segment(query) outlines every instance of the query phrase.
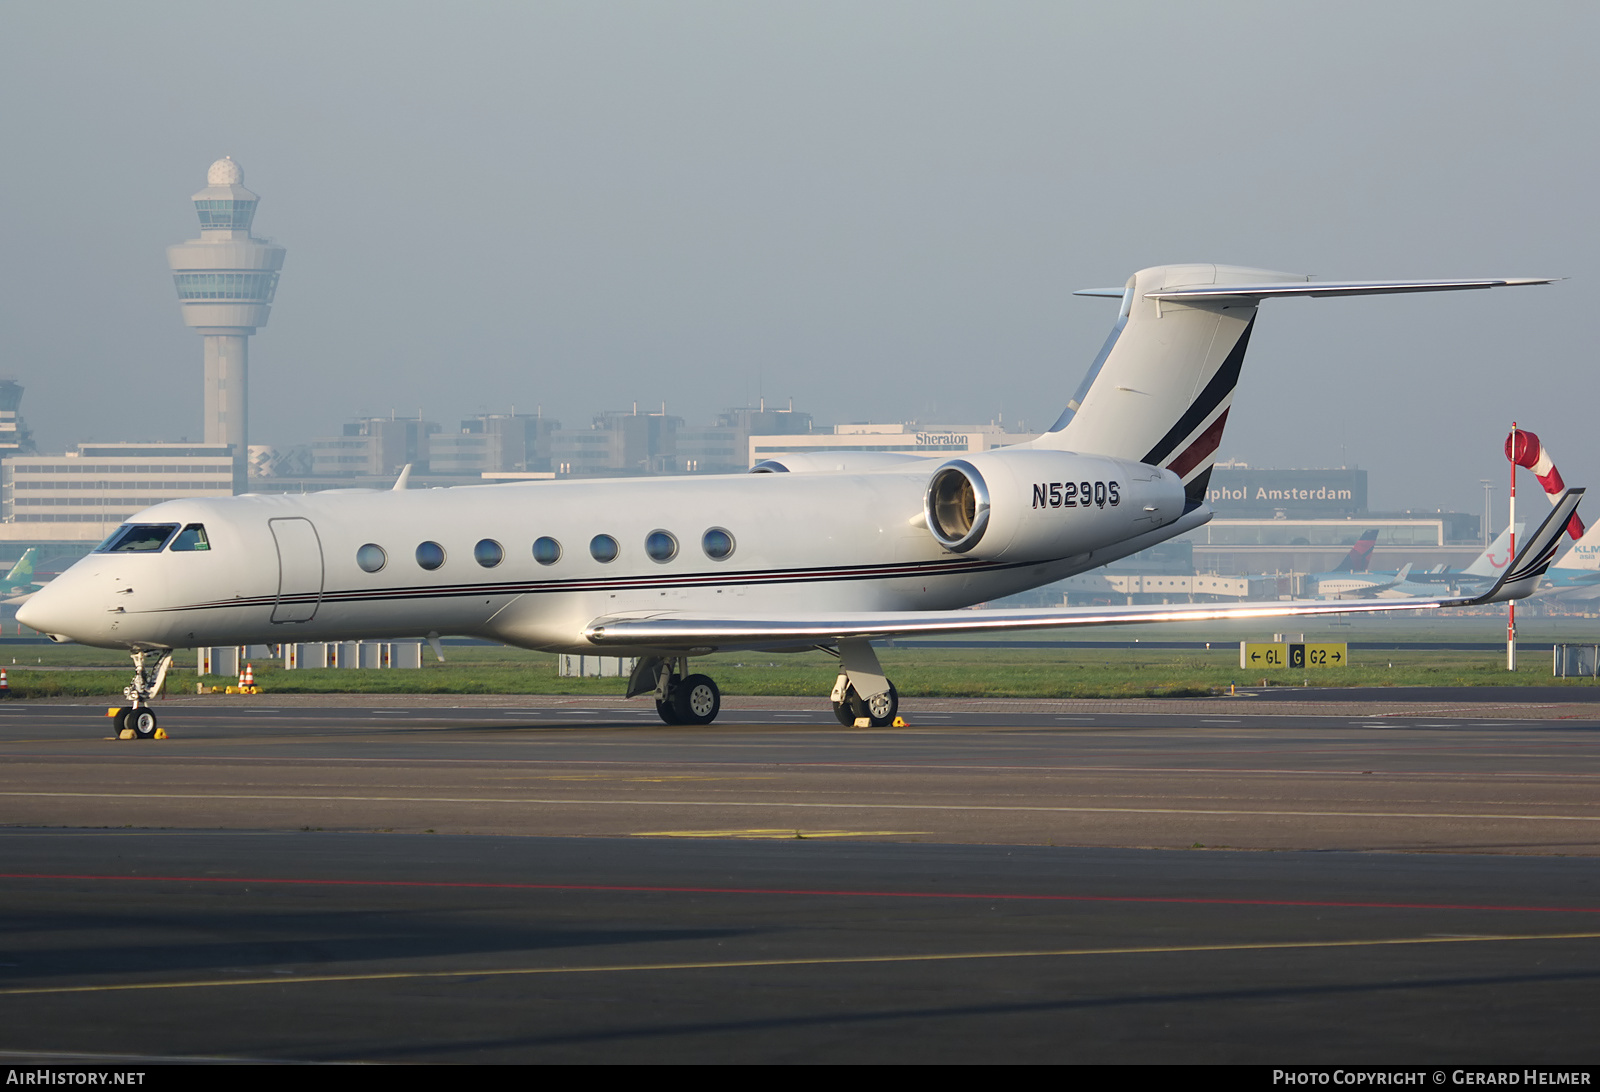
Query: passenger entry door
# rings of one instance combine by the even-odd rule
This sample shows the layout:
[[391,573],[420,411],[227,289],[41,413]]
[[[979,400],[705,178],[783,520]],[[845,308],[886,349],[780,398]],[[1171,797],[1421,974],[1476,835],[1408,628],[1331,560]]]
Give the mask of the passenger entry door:
[[323,589],[323,558],[319,539],[311,522],[304,518],[281,518],[268,521],[276,544],[279,563],[279,584],[277,598],[270,621],[277,623],[310,621],[315,615]]

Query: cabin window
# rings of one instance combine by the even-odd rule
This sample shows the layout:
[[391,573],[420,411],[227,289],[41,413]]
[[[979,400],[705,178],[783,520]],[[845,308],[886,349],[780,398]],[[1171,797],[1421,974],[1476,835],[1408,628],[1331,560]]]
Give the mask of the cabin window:
[[446,559],[446,553],[442,546],[436,542],[428,541],[418,545],[415,553],[417,564],[425,570],[435,570],[441,567]]
[[485,539],[479,541],[474,548],[474,557],[478,564],[486,568],[492,568],[500,564],[504,558],[504,550],[501,544],[494,540]]
[[174,538],[169,549],[173,552],[198,552],[209,551],[210,547],[204,526],[200,524],[189,524]]
[[720,561],[731,556],[735,548],[735,542],[730,532],[721,528],[713,528],[706,531],[703,537],[702,544],[705,554],[713,560]]
[[590,547],[591,556],[596,560],[602,563],[609,563],[615,560],[619,555],[619,547],[616,539],[609,535],[601,534],[596,536],[591,540]]
[[175,524],[128,524],[123,526],[98,547],[96,552],[155,552],[160,550],[179,527]]
[[363,570],[369,573],[375,573],[383,569],[387,562],[386,552],[380,545],[369,543],[359,547],[356,556],[357,564]]
[[673,559],[676,555],[679,548],[677,539],[667,531],[658,529],[650,533],[645,540],[645,549],[648,556],[655,561],[664,563]]
[[542,565],[551,565],[557,562],[562,556],[562,547],[558,541],[548,536],[538,538],[532,548],[534,559]]

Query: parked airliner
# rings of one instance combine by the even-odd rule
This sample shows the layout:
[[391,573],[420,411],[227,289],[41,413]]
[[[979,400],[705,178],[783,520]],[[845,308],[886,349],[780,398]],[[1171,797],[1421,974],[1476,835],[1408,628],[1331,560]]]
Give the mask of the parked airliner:
[[[1314,586],[1317,597],[1325,599],[1342,597],[1357,598],[1373,597],[1392,598],[1437,595],[1448,589],[1455,589],[1455,594],[1481,591],[1489,586],[1511,562],[1510,548],[1512,530],[1509,526],[1470,564],[1458,572],[1442,568],[1414,574],[1409,563],[1397,572],[1367,572],[1354,575],[1334,573],[1318,575]],[[1519,541],[1524,536],[1524,524],[1518,523],[1514,530]],[[1556,571],[1553,567],[1546,576]]]
[[1537,593],[1572,600],[1589,600],[1600,597],[1600,521],[1595,521],[1558,561],[1552,564],[1545,575],[1545,583]]
[[1142,269],[1123,287],[1082,293],[1121,298],[1112,332],[1059,421],[1035,441],[940,462],[882,453],[784,457],[745,475],[543,482],[427,490],[347,491],[164,502],[141,512],[19,608],[18,620],[58,640],[129,649],[136,671],[118,722],[147,737],[157,729],[150,702],[160,691],[174,649],[212,645],[466,635],[536,650],[639,656],[627,696],[650,695],[667,723],[709,723],[721,708],[716,682],[689,669],[690,657],[721,649],[826,650],[840,659],[831,701],[841,722],[889,723],[898,699],[869,642],[897,635],[1448,607],[1526,595],[1539,580],[1582,490],[1572,490],[1493,588],[1473,598],[973,611],[962,608],[1080,573],[1199,527],[1211,518],[1205,492],[1259,304],[1264,298],[1462,290],[1549,283],[1547,279],[1325,282],[1249,268],[1194,263]]

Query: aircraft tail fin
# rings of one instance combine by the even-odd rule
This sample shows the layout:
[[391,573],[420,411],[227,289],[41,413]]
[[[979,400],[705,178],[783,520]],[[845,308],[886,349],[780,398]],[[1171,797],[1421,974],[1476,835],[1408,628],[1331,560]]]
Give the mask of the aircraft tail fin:
[[[1505,570],[1511,559],[1510,544],[1512,529],[1508,527],[1499,534],[1489,548],[1463,570],[1463,575],[1495,578]],[[1524,525],[1519,523],[1514,528],[1519,543],[1524,539]]]
[[1334,571],[1355,573],[1369,571],[1374,545],[1379,533],[1378,529],[1367,529],[1360,537]]
[[1600,569],[1600,521],[1595,521],[1561,559],[1560,568],[1592,571]]
[[[1286,296],[1358,295],[1486,288],[1517,284],[1548,283],[1548,279],[1311,282],[1307,277],[1227,265],[1189,264],[1154,267],[1136,272],[1121,292],[1122,305],[1111,333],[1068,406],[1050,430],[1031,443],[1036,448],[1084,452],[1135,460],[1170,469],[1184,481],[1190,504],[1203,503],[1260,300]],[[1084,294],[1106,297],[1116,290],[1092,289]]]
[[33,583],[34,561],[37,551],[37,547],[30,547],[4,577],[0,577],[0,583],[7,587],[29,584]]
[[1154,298],[1154,293],[1237,282],[1283,281],[1290,275],[1210,264],[1155,267],[1138,272],[1126,283],[1117,322],[1065,412],[1046,434],[1033,443],[1038,447],[1110,455],[1170,468],[1184,480],[1190,502],[1202,502],[1249,340],[1257,302],[1249,297],[1172,301]]

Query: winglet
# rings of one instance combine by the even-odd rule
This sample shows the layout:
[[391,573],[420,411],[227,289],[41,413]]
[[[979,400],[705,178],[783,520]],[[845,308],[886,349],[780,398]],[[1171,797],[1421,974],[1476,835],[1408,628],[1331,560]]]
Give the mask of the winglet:
[[407,463],[401,470],[393,487],[393,491],[403,491],[407,489],[410,475],[412,468],[412,464]]
[[1585,490],[1581,487],[1566,490],[1557,501],[1554,507],[1489,591],[1469,602],[1485,603],[1524,598],[1533,592],[1554,559],[1569,521],[1576,510]]

